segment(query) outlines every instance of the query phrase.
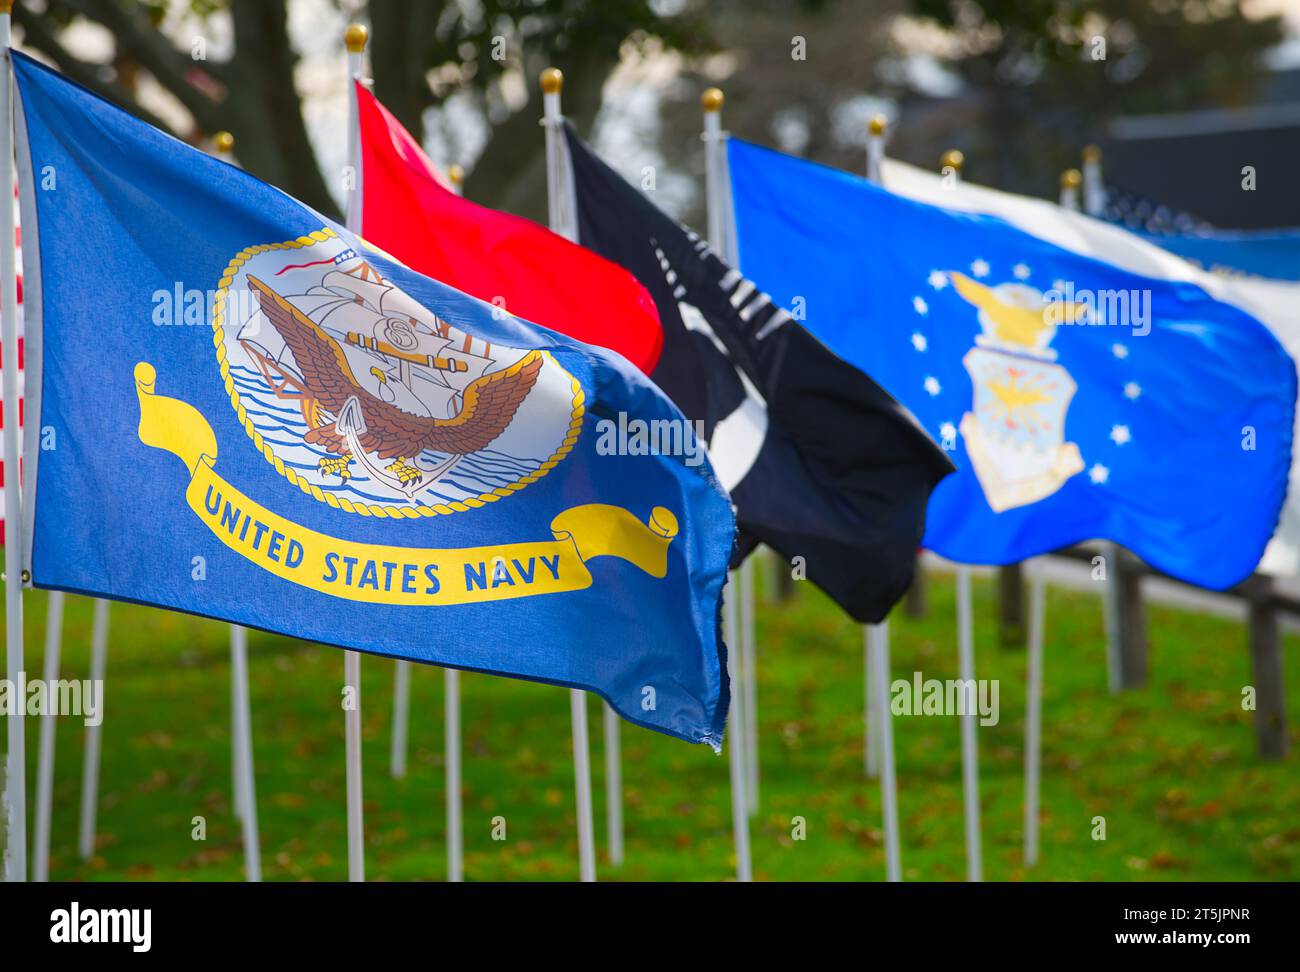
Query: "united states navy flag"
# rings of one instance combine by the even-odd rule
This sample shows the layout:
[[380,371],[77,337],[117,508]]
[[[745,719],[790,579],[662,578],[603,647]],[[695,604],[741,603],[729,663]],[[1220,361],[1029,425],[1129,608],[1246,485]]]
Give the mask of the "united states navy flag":
[[588,689],[601,694],[628,720],[687,740],[720,745],[728,695],[719,630],[719,601],[735,533],[730,505],[709,467],[692,449],[679,456],[601,454],[602,422],[664,423],[691,432],[673,403],[622,358],[515,318],[405,268],[282,193],[157,131],[16,53],[29,329],[29,568],[35,585],[161,606],[378,654]]
[[1172,576],[1212,588],[1226,588],[1250,575],[1274,530],[1287,492],[1296,394],[1296,366],[1274,336],[1256,318],[1190,282],[1145,277],[1030,235],[994,216],[958,212],[898,197],[860,178],[731,139],[729,161],[742,266],[783,305],[806,302],[809,328],[846,358],[869,370],[936,435],[958,464],[958,472],[939,485],[930,502],[925,544],[963,563],[1007,563],[1095,537],[1117,541]]

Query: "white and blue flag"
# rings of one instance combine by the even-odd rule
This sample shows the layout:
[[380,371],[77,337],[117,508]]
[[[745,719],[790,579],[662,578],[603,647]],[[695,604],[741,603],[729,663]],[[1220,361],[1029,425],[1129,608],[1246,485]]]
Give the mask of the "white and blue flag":
[[728,149],[741,267],[782,306],[804,310],[807,327],[841,355],[877,377],[950,452],[959,469],[934,491],[924,545],[957,561],[1003,564],[1093,538],[1114,539],[1170,575],[1212,588],[1226,588],[1250,575],[1274,531],[1287,493],[1296,397],[1295,365],[1274,335],[1251,314],[1189,282],[1145,276],[1031,234],[997,217],[916,202],[852,176],[732,139]]

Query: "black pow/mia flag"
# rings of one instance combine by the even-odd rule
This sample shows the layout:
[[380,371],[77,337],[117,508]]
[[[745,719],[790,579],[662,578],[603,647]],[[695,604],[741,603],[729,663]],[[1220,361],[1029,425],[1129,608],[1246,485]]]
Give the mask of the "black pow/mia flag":
[[654,297],[664,334],[661,356],[651,375],[688,418],[702,423],[712,465],[735,503],[741,537],[734,564],[761,541],[792,562],[801,557],[809,578],[859,622],[880,622],[911,584],[929,493],[954,466],[913,417],[869,376],[838,357],[752,283],[718,257],[703,240],[671,219],[593,154],[571,129],[567,130],[580,243],[631,271]]

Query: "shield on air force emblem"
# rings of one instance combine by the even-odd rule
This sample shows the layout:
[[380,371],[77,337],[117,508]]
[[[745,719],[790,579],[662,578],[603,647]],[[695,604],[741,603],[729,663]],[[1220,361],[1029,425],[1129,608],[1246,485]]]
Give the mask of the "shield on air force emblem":
[[1065,441],[1065,417],[1077,385],[1049,347],[1059,320],[1075,321],[1084,310],[1076,304],[1048,304],[1041,292],[1023,283],[1006,283],[992,288],[955,271],[949,274],[957,292],[978,310],[983,332],[963,359],[974,389],[973,408],[962,417],[960,428],[972,466],[990,507],[997,512],[1028,505],[1053,494],[1084,466],[1077,444]]
[[315,498],[342,510],[389,515],[437,515],[466,510],[514,493],[545,475],[573,446],[582,424],[583,397],[580,385],[548,352],[500,346],[470,335],[442,320],[381,276],[362,256],[326,229],[294,241],[250,247],[235,256],[222,279],[213,320],[218,360],[230,399],[252,441],[283,476]]

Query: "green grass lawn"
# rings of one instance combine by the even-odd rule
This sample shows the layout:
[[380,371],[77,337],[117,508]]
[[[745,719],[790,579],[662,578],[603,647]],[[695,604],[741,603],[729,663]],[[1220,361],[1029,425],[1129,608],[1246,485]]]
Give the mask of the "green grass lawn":
[[[993,582],[975,581],[977,676],[1000,680],[1001,721],[978,731],[987,880],[1295,880],[1300,877],[1300,778],[1295,759],[1268,765],[1255,757],[1252,714],[1241,711],[1241,689],[1251,681],[1246,639],[1241,623],[1150,606],[1151,685],[1117,697],[1107,694],[1100,599],[1049,587],[1047,607],[1041,862],[1030,872],[1021,863],[1025,654],[995,645]],[[99,842],[89,863],[75,853],[83,732],[77,719],[59,720],[51,873],[55,880],[160,879],[236,880],[242,877],[242,851],[230,801],[228,633],[223,624],[132,606],[114,605],[107,680]],[[760,880],[877,880],[883,878],[879,787],[862,772],[862,632],[810,586],[802,583],[792,602],[758,610],[761,805],[752,825],[754,870]],[[467,673],[462,679],[466,877],[470,880],[570,880],[577,875],[568,697],[565,689]],[[341,652],[255,632],[250,637],[253,730],[264,874],[270,880],[342,880],[346,870]],[[727,759],[708,750],[623,724],[626,863],[614,871],[605,856],[600,709],[590,702],[600,880],[719,880],[733,876]],[[410,770],[402,782],[387,773],[394,664],[385,659],[362,658],[367,877],[373,880],[441,879],[445,877],[441,672],[420,666],[413,671]],[[904,877],[909,880],[961,880],[965,869],[957,718],[895,718]],[[942,574],[931,578],[929,617],[916,621],[897,611],[891,627],[893,677],[956,678],[953,584]],[[65,615],[64,677],[87,677],[91,602],[70,596]],[[27,598],[27,672],[41,672],[45,595]],[[1291,674],[1288,695],[1292,748],[1300,741],[1300,680]],[[27,720],[29,805],[34,788],[38,720]],[[207,818],[207,840],[192,840],[193,817]],[[1105,816],[1107,840],[1092,840],[1094,816]],[[806,819],[806,840],[790,839],[795,816]],[[492,819],[505,818],[507,840],[492,840]],[[1297,670],[1296,640],[1287,639],[1289,673]]]

